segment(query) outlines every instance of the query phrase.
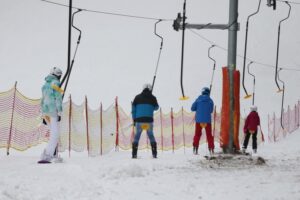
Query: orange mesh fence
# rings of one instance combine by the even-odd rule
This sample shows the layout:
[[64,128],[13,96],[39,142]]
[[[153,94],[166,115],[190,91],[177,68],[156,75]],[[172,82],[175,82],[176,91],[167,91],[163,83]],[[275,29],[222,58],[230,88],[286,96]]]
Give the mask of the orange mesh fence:
[[300,116],[300,102],[298,102],[291,110],[289,106],[288,107],[287,111],[283,112],[282,119],[280,117],[276,118],[275,113],[271,116],[268,116],[268,138],[269,142],[275,142],[283,138],[289,133],[291,133],[298,129],[300,121],[299,122]]
[[[79,105],[73,104],[71,97],[63,105],[62,119],[60,123],[60,131],[59,152],[69,151],[69,155],[72,150],[78,152],[87,151],[89,156],[94,156],[106,154],[113,150],[117,147],[124,150],[131,149],[131,145],[134,137],[134,130],[131,115],[127,115],[123,109],[115,103],[109,106],[106,110],[102,109],[102,104],[98,110],[93,110],[88,107],[87,99],[83,104]],[[39,99],[29,99],[22,95],[16,88],[16,87],[6,92],[0,93],[0,148],[6,148],[8,153],[10,148],[22,151],[40,143],[48,140],[49,132],[48,127],[42,124]],[[158,149],[165,151],[188,147],[192,147],[195,125],[194,121],[195,113],[186,111],[183,108],[178,111],[171,110],[167,113],[163,113],[161,109],[154,114],[154,133],[157,143]],[[285,136],[286,133],[296,130],[299,126],[299,103],[292,109],[288,108],[284,115],[285,132],[280,125],[280,119],[269,117],[269,141],[275,141]],[[212,129],[215,141],[224,141],[221,137],[221,123],[223,115],[217,113],[215,108],[212,117]],[[139,145],[139,149],[151,148],[146,133],[142,133]],[[240,123],[239,127],[240,131],[234,130],[238,133],[239,140],[243,140],[243,136],[242,128],[245,120],[241,118],[234,118]],[[204,133],[201,138],[202,145],[207,140]]]

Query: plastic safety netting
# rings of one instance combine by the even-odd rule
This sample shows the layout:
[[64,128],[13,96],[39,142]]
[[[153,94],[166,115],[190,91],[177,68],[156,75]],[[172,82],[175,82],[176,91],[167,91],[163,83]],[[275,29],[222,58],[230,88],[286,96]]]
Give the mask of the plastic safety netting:
[[283,111],[282,118],[277,116],[276,118],[275,113],[271,116],[269,114],[268,119],[268,138],[270,142],[275,142],[283,138],[289,133],[293,132],[299,128],[300,118],[300,102],[299,102],[291,109],[289,105],[288,108],[284,113]]
[[[79,106],[73,103],[70,96],[69,100],[63,104],[63,108],[62,119],[60,123],[60,135],[59,152],[68,151],[73,151],[80,152],[87,151],[89,156],[102,155],[119,148],[125,150],[131,149],[131,145],[134,135],[134,129],[131,117],[118,105],[117,101],[106,109],[102,109],[102,104],[99,109],[93,110],[88,107],[87,100]],[[49,136],[49,130],[42,122],[40,108],[40,99],[30,99],[24,96],[15,88],[8,91],[0,93],[0,148],[6,148],[8,153],[10,148],[22,151],[39,144],[48,140]],[[161,109],[154,114],[154,133],[157,143],[158,149],[165,151],[170,150],[174,151],[178,149],[192,146],[195,126],[194,119],[194,113],[186,111],[183,109],[175,112],[172,108],[169,112],[163,112]],[[269,117],[269,141],[275,141],[284,136],[287,132],[291,132],[299,127],[299,104],[292,109],[288,109],[284,115],[283,120],[285,132],[280,125],[281,120],[274,117]],[[221,113],[217,113],[215,108],[212,118],[212,131],[216,142],[220,142]],[[143,133],[140,140],[139,147],[141,149],[150,148],[150,144],[146,133]],[[244,119],[240,118],[239,134],[240,142],[243,138],[242,128],[244,123]],[[206,143],[205,129],[199,142]],[[262,137],[258,137],[259,141],[262,141]]]

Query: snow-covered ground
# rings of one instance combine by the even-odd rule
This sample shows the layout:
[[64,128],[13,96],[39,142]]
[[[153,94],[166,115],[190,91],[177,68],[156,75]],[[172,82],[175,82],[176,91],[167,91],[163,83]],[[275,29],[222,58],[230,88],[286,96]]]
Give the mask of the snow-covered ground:
[[75,152],[70,159],[66,154],[62,154],[65,162],[46,165],[35,164],[39,156],[36,152],[29,155],[25,152],[7,156],[1,151],[0,164],[0,200],[16,199],[21,200],[35,200],[39,199],[48,200],[53,199],[57,200],[66,199],[121,199],[126,200],[143,199],[180,200],[184,199],[235,200],[249,199],[264,200],[273,200],[280,199],[293,200],[300,199],[300,131],[296,131],[275,144],[266,144],[259,146],[259,155],[266,160],[266,164],[256,165],[257,156],[252,159],[243,157],[225,160],[206,160],[203,156],[207,153],[206,144],[202,146],[200,154],[196,156],[191,153],[191,149],[187,149],[173,153],[169,152],[159,152],[159,159],[152,159],[149,151],[139,152],[139,159],[134,160],[130,158],[131,151],[112,152],[105,156],[88,158],[86,154],[81,155]]

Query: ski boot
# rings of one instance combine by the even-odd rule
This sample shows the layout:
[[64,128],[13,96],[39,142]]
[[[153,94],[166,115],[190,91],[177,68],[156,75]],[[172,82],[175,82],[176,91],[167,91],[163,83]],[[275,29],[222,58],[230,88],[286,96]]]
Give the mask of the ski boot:
[[211,157],[212,156],[214,155],[214,149],[209,149],[209,153]]
[[242,154],[246,154],[246,148],[242,148]]
[[257,153],[257,149],[253,149],[253,153],[256,154]]
[[158,143],[154,142],[152,143],[151,144],[152,154],[153,158],[157,158],[157,144]]
[[194,155],[198,155],[198,147],[194,146],[193,149],[193,151]]
[[137,156],[138,144],[136,143],[132,143],[132,158],[135,159],[137,158]]

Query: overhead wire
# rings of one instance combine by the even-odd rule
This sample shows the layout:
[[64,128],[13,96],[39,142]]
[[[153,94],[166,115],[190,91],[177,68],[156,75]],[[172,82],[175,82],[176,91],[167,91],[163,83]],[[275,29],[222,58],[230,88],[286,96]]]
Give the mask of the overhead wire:
[[[173,19],[156,18],[152,17],[148,17],[133,15],[124,14],[120,13],[108,12],[104,11],[94,10],[82,8],[72,6],[72,8],[88,12],[98,13],[100,14],[113,15],[117,16],[134,18],[148,20],[152,20],[169,21],[173,21]],[[188,29],[188,30],[204,40],[218,48],[228,52],[228,49],[217,44],[213,41],[208,39],[195,31],[191,29]],[[276,68],[276,67],[270,64],[269,64],[254,60],[255,59],[246,58],[246,60],[251,61],[259,65],[272,68]],[[45,2],[51,4],[57,5],[65,7],[69,7],[68,5],[51,1],[47,0],[41,0],[39,1]],[[300,71],[300,66],[296,66],[298,67],[279,67],[284,70],[295,71]],[[288,2],[292,4],[300,4],[300,2],[291,1],[277,0],[275,1],[282,2]],[[237,57],[243,58],[243,56],[238,54],[237,53]],[[230,26],[228,27],[232,26],[233,22]]]
[[[228,49],[217,44],[213,41],[205,37],[199,33],[191,29],[187,29],[191,32],[200,38],[212,45],[216,45],[214,46],[224,51],[228,52]],[[277,68],[273,65],[269,64],[258,61],[255,60],[248,57],[246,57],[246,60],[251,61],[259,65],[271,68]],[[282,68],[284,70],[295,71],[299,71],[300,73],[300,66],[296,66],[292,67],[279,67]],[[243,58],[245,57],[237,53],[237,57],[244,59]]]
[[296,4],[300,5],[300,2],[290,1],[281,0],[277,0],[275,1],[282,2],[287,2],[291,4]]
[[[120,13],[109,12],[97,10],[93,10],[89,9],[81,8],[73,6],[72,7],[72,8],[88,12],[98,13],[99,14],[112,15],[116,16],[132,18],[148,20],[154,20],[169,21],[173,21],[173,19],[167,19],[159,18],[149,17],[133,15],[126,14]],[[68,5],[51,1],[47,0],[39,0],[46,3],[47,3],[56,5],[65,7],[69,7]]]

